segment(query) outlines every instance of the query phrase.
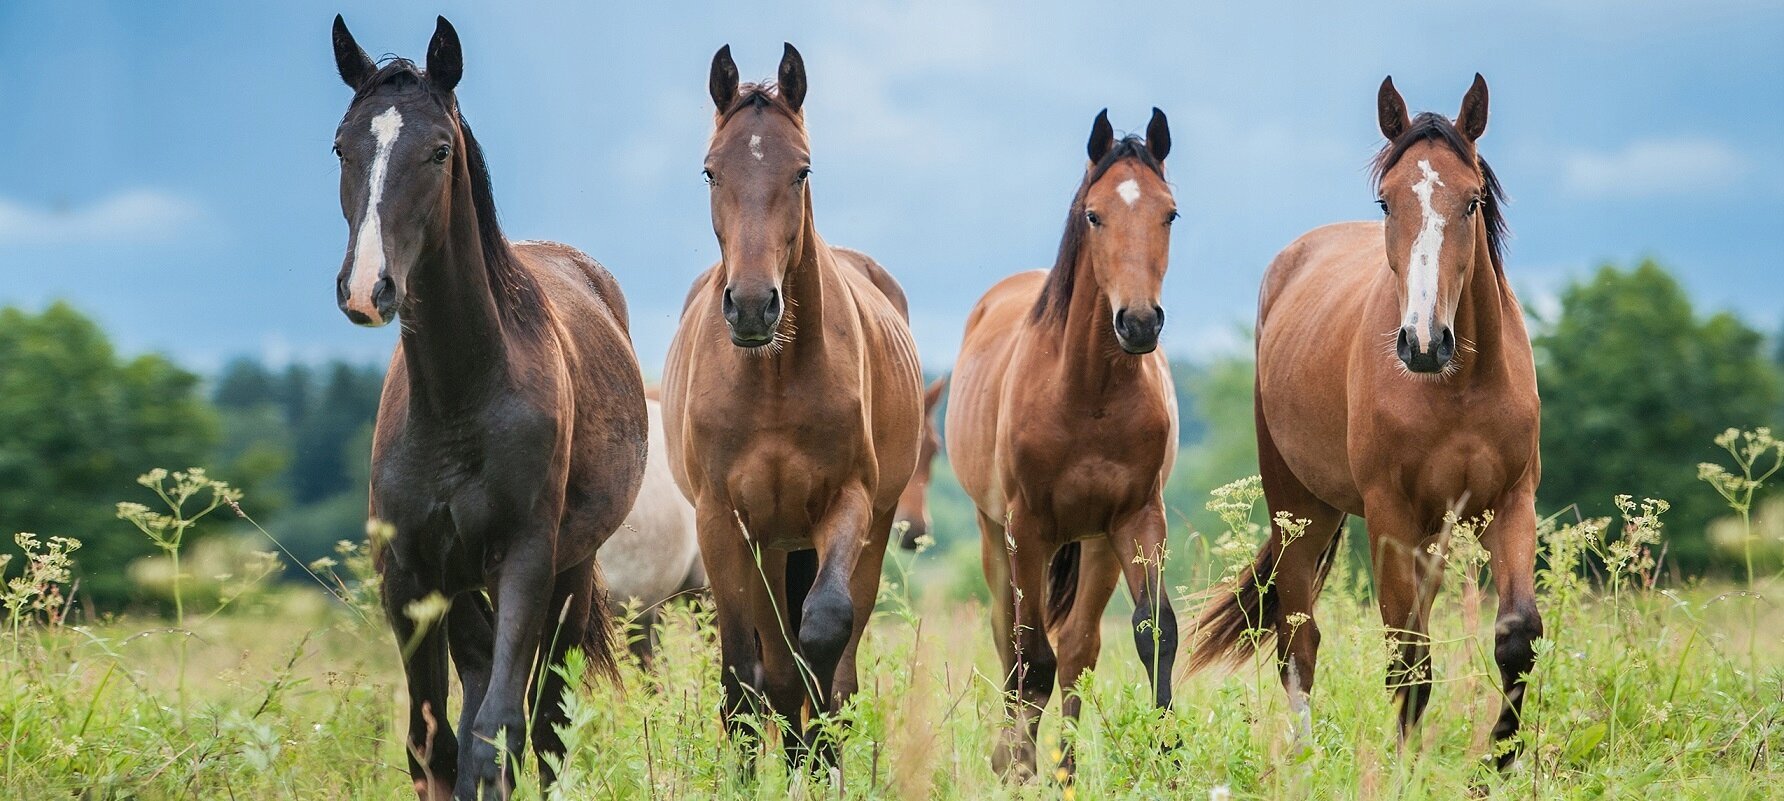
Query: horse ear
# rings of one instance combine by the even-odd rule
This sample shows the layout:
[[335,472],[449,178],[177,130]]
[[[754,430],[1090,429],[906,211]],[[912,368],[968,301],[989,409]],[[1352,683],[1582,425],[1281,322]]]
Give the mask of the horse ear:
[[1114,134],[1105,108],[1095,118],[1087,147],[1087,151],[1091,164],[1097,164],[1109,152],[1114,143]]
[[1156,160],[1163,162],[1169,153],[1171,146],[1171,140],[1167,117],[1160,109],[1154,106],[1152,116],[1147,128],[1147,143],[1148,149]]
[[784,43],[784,54],[778,72],[779,95],[795,111],[800,111],[807,92],[807,83],[806,72],[802,57],[795,47],[789,43]]
[[357,91],[376,71],[376,65],[356,42],[346,25],[342,16],[337,14],[333,24],[332,40],[338,72],[345,85]]
[[1472,141],[1478,140],[1484,133],[1488,118],[1488,90],[1486,82],[1480,74],[1476,73],[1472,86],[1465,96],[1456,121],[1457,128]]
[[923,408],[926,415],[934,411],[940,400],[948,379],[944,376],[935,380],[925,390],[923,398]]
[[463,58],[459,37],[451,23],[444,16],[439,16],[435,33],[430,43],[427,54],[426,77],[439,92],[451,92],[461,80],[463,68]]
[[1388,76],[1383,80],[1378,93],[1378,115],[1381,132],[1390,141],[1397,140],[1410,126],[1410,120],[1404,100],[1393,84],[1392,77]]
[[739,86],[739,73],[731,55],[729,45],[725,44],[714,54],[709,77],[709,92],[718,111],[722,113],[729,109],[737,99]]

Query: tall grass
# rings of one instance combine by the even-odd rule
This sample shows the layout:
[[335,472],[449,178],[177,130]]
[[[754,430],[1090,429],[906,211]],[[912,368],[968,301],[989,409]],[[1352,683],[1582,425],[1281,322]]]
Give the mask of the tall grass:
[[[654,669],[624,664],[620,685],[578,681],[555,798],[1455,798],[1478,792],[1506,798],[1774,798],[1784,789],[1784,613],[1775,602],[1784,583],[1761,575],[1745,586],[1660,586],[1655,579],[1666,536],[1662,503],[1620,498],[1617,520],[1552,517],[1542,525],[1539,600],[1547,621],[1525,708],[1524,757],[1503,777],[1480,766],[1499,699],[1478,542],[1491,520],[1455,520],[1445,549],[1449,576],[1433,619],[1434,697],[1417,740],[1401,749],[1385,673],[1389,652],[1361,564],[1339,563],[1319,611],[1324,636],[1311,725],[1300,737],[1272,665],[1256,663],[1222,676],[1177,677],[1175,711],[1156,712],[1124,622],[1111,621],[1101,665],[1083,680],[1084,719],[1069,731],[1052,704],[1041,734],[1042,775],[1050,775],[1066,740],[1075,742],[1078,771],[1071,783],[1003,784],[988,761],[1004,712],[1003,685],[984,608],[911,593],[912,555],[892,554],[878,612],[861,651],[861,693],[826,725],[839,743],[840,764],[834,774],[787,765],[778,755],[779,726],[757,720],[761,754],[745,760],[721,724],[716,645],[709,610],[697,603],[666,610]],[[235,596],[229,611],[177,619],[71,620],[67,612],[69,541],[29,539],[24,573],[7,586],[5,662],[0,667],[1,798],[384,798],[411,796],[401,740],[402,675],[388,630],[357,605],[369,602],[363,547],[312,566],[332,593],[284,588]],[[1234,526],[1212,549],[1227,560],[1244,560],[1260,532],[1258,499],[1241,485],[1222,496]],[[539,798],[529,764],[516,797]],[[576,655],[564,670],[580,680],[587,664]],[[1194,611],[1178,596],[1179,616]]]

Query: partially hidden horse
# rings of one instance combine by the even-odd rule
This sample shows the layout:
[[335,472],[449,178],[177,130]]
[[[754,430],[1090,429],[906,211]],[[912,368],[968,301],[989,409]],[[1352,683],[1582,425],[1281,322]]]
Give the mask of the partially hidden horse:
[[[1213,595],[1200,617],[1192,668],[1242,659],[1259,645],[1246,631],[1261,629],[1274,636],[1281,680],[1306,735],[1320,632],[1312,616],[1347,513],[1366,519],[1380,614],[1393,647],[1386,681],[1398,700],[1401,740],[1408,741],[1429,699],[1432,684],[1427,621],[1443,570],[1441,552],[1446,512],[1469,518],[1491,511],[1495,516],[1483,536],[1498,594],[1494,655],[1503,681],[1503,704],[1492,734],[1496,744],[1516,735],[1534,641],[1544,630],[1533,596],[1540,402],[1523,314],[1505,275],[1502,252],[1505,230],[1500,183],[1475,148],[1488,119],[1488,87],[1478,74],[1454,122],[1431,112],[1411,118],[1390,77],[1378,90],[1378,118],[1387,142],[1374,161],[1373,175],[1385,221],[1334,224],[1308,232],[1276,257],[1263,280],[1257,323],[1256,423],[1263,485],[1270,511],[1308,522],[1302,535],[1288,542],[1276,524],[1251,569]],[[1501,769],[1516,758],[1515,741],[1494,758]]]
[[928,510],[927,492],[931,483],[933,463],[940,450],[941,440],[936,424],[936,413],[947,384],[947,377],[943,376],[930,383],[923,393],[923,405],[922,440],[915,472],[900,497],[896,510],[894,522],[895,526],[902,524],[903,532],[899,543],[901,548],[912,551],[919,549],[925,537],[930,536],[932,523]]
[[606,586],[610,612],[619,620],[630,614],[627,636],[633,653],[647,668],[653,660],[656,641],[655,627],[664,604],[701,590],[708,584],[697,541],[694,509],[678,487],[669,465],[660,404],[656,399],[646,401],[649,414],[649,449],[644,476],[634,506],[621,526],[596,554]]
[[1177,637],[1176,618],[1161,578],[1167,527],[1162,492],[1177,450],[1177,410],[1167,358],[1156,348],[1165,317],[1159,302],[1176,205],[1162,167],[1171,145],[1166,116],[1155,108],[1145,137],[1115,138],[1105,111],[1096,117],[1088,144],[1089,164],[1072,202],[1053,269],[1016,274],[995,285],[971,311],[955,369],[945,429],[950,463],[978,512],[984,570],[993,596],[993,632],[1003,667],[1009,717],[992,754],[995,769],[1010,779],[1026,779],[1035,773],[1035,740],[1041,713],[1058,681],[1065,690],[1063,713],[1075,720],[1082,709],[1075,682],[1096,663],[1101,643],[1101,618],[1118,582],[1124,578],[1136,607],[1132,620],[1134,639],[1159,708],[1169,708]]
[[[401,317],[401,335],[384,383],[373,443],[370,515],[388,524],[392,537],[374,543],[385,607],[403,656],[410,703],[407,743],[410,774],[422,799],[506,797],[513,787],[513,756],[523,754],[530,726],[545,783],[554,777],[542,755],[561,751],[563,680],[551,669],[571,647],[582,647],[598,672],[612,673],[613,655],[605,610],[597,600],[595,553],[632,507],[645,465],[646,415],[642,382],[628,334],[626,305],[613,276],[583,253],[553,242],[507,242],[499,227],[484,155],[460,111],[454,91],[464,68],[459,37],[445,18],[439,18],[424,71],[399,58],[380,66],[366,56],[337,15],[332,38],[340,77],[355,93],[334,139],[341,166],[341,204],[350,229],[347,252],[337,281],[338,307],[355,323],[374,327]],[[456,736],[447,716],[449,651],[464,690]],[[437,598],[445,600],[443,616],[425,614]]]
[[856,650],[874,604],[895,507],[919,456],[922,386],[917,353],[906,323],[903,293],[885,269],[858,252],[828,246],[814,227],[810,185],[811,153],[802,110],[808,82],[798,50],[786,45],[776,85],[742,84],[727,45],[713,59],[708,87],[715,106],[715,129],[705,164],[721,261],[694,281],[666,362],[663,397],[670,462],[679,484],[695,506],[700,545],[711,586],[720,639],[724,718],[734,736],[745,730],[739,717],[759,696],[798,730],[789,732],[787,756],[800,759],[811,739],[802,722],[837,707],[857,690]]

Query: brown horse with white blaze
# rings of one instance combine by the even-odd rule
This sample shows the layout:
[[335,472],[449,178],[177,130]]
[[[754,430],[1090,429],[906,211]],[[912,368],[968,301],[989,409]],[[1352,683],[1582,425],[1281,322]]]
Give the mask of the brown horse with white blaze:
[[[887,272],[863,254],[827,245],[815,229],[810,185],[811,155],[802,109],[808,83],[800,54],[786,45],[776,85],[741,84],[727,45],[714,56],[709,82],[716,127],[704,165],[722,261],[699,277],[690,292],[664,371],[663,402],[671,467],[682,490],[695,505],[698,534],[713,597],[721,645],[725,720],[734,735],[742,732],[739,716],[759,696],[797,728],[810,712],[835,711],[859,686],[854,656],[874,604],[896,504],[917,462],[922,386],[916,350],[905,321],[903,294]],[[789,758],[805,753],[807,732],[789,732]]]
[[[423,801],[507,797],[513,788],[513,759],[524,751],[530,726],[544,782],[554,777],[544,754],[561,752],[563,678],[552,669],[572,646],[583,648],[598,671],[613,672],[612,644],[597,585],[595,551],[621,523],[638,490],[645,463],[646,413],[642,379],[629,341],[625,303],[611,274],[584,254],[553,242],[510,243],[501,234],[482,150],[460,112],[454,91],[464,68],[458,35],[441,17],[423,71],[401,58],[379,66],[366,56],[337,15],[332,38],[340,77],[355,93],[335,137],[350,244],[337,283],[339,308],[356,324],[376,326],[400,316],[402,332],[383,389],[373,442],[370,515],[389,524],[394,536],[374,545],[385,610],[403,654],[410,705],[407,745],[410,774]],[[447,715],[449,654],[461,682],[463,703],[456,736]],[[413,614],[428,599],[446,598],[449,609],[437,620]]]
[[[1478,74],[1454,122],[1429,112],[1412,119],[1390,78],[1380,85],[1377,116],[1387,143],[1375,160],[1374,176],[1385,221],[1327,225],[1303,236],[1275,258],[1263,282],[1257,325],[1256,418],[1263,486],[1270,510],[1308,521],[1304,534],[1288,542],[1277,525],[1254,564],[1233,587],[1219,589],[1200,617],[1193,668],[1244,657],[1257,645],[1244,632],[1261,627],[1274,635],[1281,679],[1306,735],[1320,631],[1311,617],[1347,513],[1367,522],[1380,614],[1395,647],[1387,682],[1399,701],[1402,742],[1410,737],[1428,701],[1432,684],[1427,623],[1443,564],[1429,549],[1441,543],[1447,511],[1469,518],[1491,510],[1495,516],[1484,536],[1498,595],[1495,655],[1503,681],[1504,703],[1493,732],[1496,743],[1516,735],[1533,642],[1543,631],[1533,592],[1540,403],[1524,317],[1504,272],[1501,185],[1475,147],[1487,125],[1488,91]],[[1515,743],[1496,760],[1503,769],[1516,757]]]
[[946,429],[950,463],[978,510],[984,568],[993,596],[994,635],[1005,673],[1010,718],[993,755],[994,768],[1013,779],[1033,776],[1039,717],[1058,680],[1065,689],[1064,713],[1075,720],[1082,706],[1074,687],[1082,672],[1095,666],[1101,643],[1101,616],[1122,577],[1137,606],[1132,619],[1135,643],[1161,709],[1169,706],[1177,636],[1175,616],[1161,580],[1166,528],[1162,491],[1175,457],[1177,414],[1168,361],[1156,347],[1165,316],[1158,300],[1167,266],[1170,226],[1178,212],[1162,166],[1171,145],[1166,117],[1155,108],[1145,137],[1115,138],[1105,110],[1095,120],[1088,145],[1089,164],[1070,210],[1054,268],[1018,274],[995,285],[970,313],[954,375]]

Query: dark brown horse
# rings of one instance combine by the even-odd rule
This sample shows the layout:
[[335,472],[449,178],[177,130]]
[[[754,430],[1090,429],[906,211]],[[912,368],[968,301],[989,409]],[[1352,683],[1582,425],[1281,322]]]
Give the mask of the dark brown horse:
[[[1386,223],[1359,222],[1325,226],[1303,236],[1275,258],[1263,282],[1257,326],[1256,420],[1263,484],[1270,511],[1309,521],[1304,535],[1287,543],[1277,526],[1253,566],[1233,587],[1219,590],[1201,616],[1194,667],[1245,657],[1256,645],[1244,632],[1260,627],[1274,634],[1281,678],[1305,735],[1320,632],[1311,616],[1347,513],[1365,518],[1381,616],[1396,647],[1386,680],[1399,701],[1402,741],[1411,736],[1432,689],[1427,621],[1443,567],[1426,549],[1440,538],[1446,511],[1470,517],[1492,510],[1496,516],[1484,535],[1498,592],[1495,657],[1502,675],[1505,702],[1493,732],[1496,742],[1516,735],[1534,640],[1543,630],[1533,596],[1539,407],[1532,355],[1520,308],[1503,271],[1501,186],[1475,148],[1487,125],[1488,89],[1478,74],[1454,122],[1430,112],[1411,119],[1390,78],[1380,86],[1377,115],[1387,143],[1375,160],[1374,177]],[[1502,768],[1516,757],[1510,750],[1497,759]]]
[[[523,754],[529,723],[539,753],[560,752],[562,680],[551,669],[570,647],[582,647],[597,668],[611,672],[613,661],[605,610],[596,600],[595,553],[630,509],[644,468],[647,423],[642,381],[628,337],[626,306],[607,270],[571,247],[545,242],[510,244],[500,232],[483,154],[459,110],[454,91],[463,70],[459,39],[447,20],[439,19],[423,71],[400,58],[378,67],[336,17],[334,46],[339,73],[355,94],[334,139],[341,164],[341,203],[351,231],[337,286],[341,311],[357,324],[375,326],[400,316],[403,330],[385,382],[374,438],[370,512],[395,530],[376,550],[387,614],[403,651],[410,699],[410,772],[423,799],[504,797],[512,787],[512,762],[497,756]],[[464,702],[456,737],[447,716],[449,650],[463,686]],[[437,623],[413,614],[432,595],[450,600],[450,611]],[[541,758],[546,783],[553,774]]]
[[[905,321],[903,294],[889,275],[864,254],[827,246],[814,227],[810,186],[811,158],[802,109],[808,83],[799,52],[787,45],[779,70],[778,87],[741,83],[727,45],[713,59],[709,89],[716,108],[715,127],[705,165],[722,261],[699,277],[691,291],[664,370],[663,400],[671,465],[684,492],[694,502],[701,549],[712,590],[721,644],[725,719],[735,734],[755,695],[797,727],[806,715],[835,709],[857,689],[855,652],[874,604],[895,506],[913,471],[918,454],[922,387],[916,351]],[[797,758],[810,738],[803,731],[791,733],[789,755]]]
[[922,438],[916,470],[900,497],[894,518],[895,524],[905,524],[900,547],[906,550],[917,550],[923,538],[930,534],[931,522],[927,507],[927,492],[931,482],[933,461],[940,451],[941,440],[936,425],[936,413],[948,379],[944,376],[931,383],[924,392]]
[[1156,347],[1165,316],[1158,304],[1176,206],[1162,167],[1171,145],[1166,118],[1155,108],[1145,138],[1115,139],[1105,111],[1096,118],[1088,144],[1089,164],[1070,210],[1053,270],[1021,273],[996,284],[971,311],[955,371],[946,427],[950,463],[978,510],[984,569],[993,594],[994,635],[1005,672],[1010,718],[993,755],[994,768],[1012,778],[1026,778],[1035,772],[1035,734],[1057,677],[1065,689],[1064,714],[1075,719],[1081,710],[1075,682],[1096,663],[1101,643],[1101,615],[1123,576],[1136,605],[1132,621],[1135,643],[1161,709],[1171,703],[1170,678],[1177,648],[1176,618],[1160,580],[1167,529],[1162,492],[1175,456],[1177,414],[1168,361]]

